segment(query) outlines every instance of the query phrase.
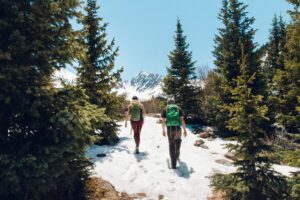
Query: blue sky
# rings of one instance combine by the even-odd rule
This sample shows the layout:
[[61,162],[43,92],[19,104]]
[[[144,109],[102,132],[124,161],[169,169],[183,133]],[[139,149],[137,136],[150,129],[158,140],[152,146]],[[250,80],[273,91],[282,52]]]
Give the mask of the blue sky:
[[[183,25],[184,32],[187,37],[187,41],[190,45],[190,49],[193,53],[193,59],[197,61],[196,66],[207,65],[212,68],[214,58],[211,53],[214,47],[214,37],[217,33],[217,29],[221,24],[217,17],[221,6],[221,0],[97,0],[98,3],[101,7],[98,13],[109,25],[107,29],[108,39],[115,38],[116,42],[120,49],[118,58],[116,60],[116,68],[124,67],[123,79],[127,80],[131,78],[140,71],[152,72],[164,75],[169,64],[168,55],[170,51],[174,48],[174,42],[173,37],[177,18],[180,18]],[[285,20],[290,20],[286,11],[292,7],[284,0],[243,0],[241,1],[248,5],[249,16],[254,16],[256,19],[254,27],[258,29],[254,40],[260,45],[265,43],[268,38],[268,33],[271,26],[271,21],[275,14],[282,15]]]

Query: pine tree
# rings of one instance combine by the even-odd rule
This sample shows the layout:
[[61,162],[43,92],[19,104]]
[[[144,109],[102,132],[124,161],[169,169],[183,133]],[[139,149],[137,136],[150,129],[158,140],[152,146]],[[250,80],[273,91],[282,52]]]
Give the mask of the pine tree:
[[175,49],[169,54],[170,65],[167,69],[167,74],[163,81],[163,92],[174,99],[177,104],[181,106],[186,113],[186,116],[193,117],[197,118],[200,112],[199,110],[200,108],[199,97],[200,89],[194,84],[196,79],[195,68],[195,63],[192,59],[192,52],[188,51],[189,46],[186,41],[186,36],[183,35],[183,31],[182,26],[179,19],[177,21],[176,36],[174,37],[175,41]]
[[284,69],[280,70],[277,70],[276,74],[274,78],[275,85],[280,95],[278,95],[278,106],[280,107],[280,111],[278,115],[278,122],[284,125],[288,132],[293,133],[300,133],[300,127],[299,123],[300,119],[296,109],[297,105],[299,105],[297,99],[300,95],[300,84],[299,80],[300,74],[300,56],[299,52],[300,44],[300,15],[299,8],[300,4],[299,0],[289,0],[290,4],[294,5],[294,10],[290,11],[289,12],[293,21],[287,26],[286,35],[286,46],[285,44],[286,51],[284,54]]
[[263,62],[262,65],[264,84],[263,86],[264,90],[263,94],[266,101],[268,105],[268,113],[267,115],[270,119],[269,123],[265,127],[269,130],[269,134],[275,134],[274,125],[277,120],[278,113],[280,113],[282,108],[279,104],[279,97],[282,96],[281,90],[275,85],[276,81],[274,81],[276,73],[284,69],[284,60],[286,37],[286,25],[283,21],[281,15],[279,18],[275,15],[273,19],[272,25],[272,29],[270,31],[269,36],[269,40],[265,47],[261,47],[266,49],[261,53]]
[[240,44],[243,42],[246,61],[248,64],[245,69],[248,74],[257,73],[256,77],[251,86],[255,94],[259,93],[262,85],[261,75],[259,65],[259,58],[256,52],[256,45],[253,41],[255,30],[250,26],[254,23],[254,18],[249,18],[247,15],[247,6],[237,0],[223,0],[223,6],[219,15],[219,19],[223,22],[223,27],[219,29],[219,33],[215,38],[215,49],[213,52],[215,59],[216,71],[219,75],[221,79],[220,98],[219,114],[215,117],[218,119],[218,124],[219,135],[228,136],[234,134],[226,128],[229,117],[229,113],[221,108],[235,101],[231,98],[230,87],[236,87],[236,79],[240,74],[240,70],[238,61],[241,57],[241,51]]
[[100,123],[106,120],[103,111],[88,103],[87,98],[82,91],[75,88],[67,88],[57,91],[51,82],[51,76],[53,72],[71,62],[74,56],[70,39],[74,34],[69,20],[77,15],[76,9],[79,4],[78,0],[60,1],[44,1],[26,0],[22,1],[12,0],[1,0],[0,5],[0,118],[0,181],[0,199],[32,200],[45,199],[79,199],[83,196],[84,182],[88,177],[91,164],[85,157],[87,145],[91,143],[92,137],[86,133],[92,130],[94,122]]
[[284,68],[284,61],[283,54],[285,53],[286,33],[286,26],[281,16],[279,18],[275,15],[273,19],[272,25],[272,29],[270,31],[269,41],[267,45],[266,59],[264,69],[264,73],[268,87],[271,88],[271,84],[272,84],[275,73],[277,69],[283,70]]
[[85,90],[90,99],[90,103],[97,105],[100,108],[105,108],[105,113],[111,120],[103,125],[97,127],[101,133],[101,140],[97,143],[106,143],[113,144],[118,141],[117,133],[118,127],[116,120],[121,119],[122,115],[122,105],[125,97],[117,96],[116,92],[111,91],[120,83],[120,76],[123,70],[124,69],[117,70],[113,73],[115,59],[118,53],[118,48],[114,49],[115,43],[113,39],[109,44],[106,38],[106,32],[107,23],[102,24],[103,19],[97,16],[97,12],[99,8],[96,4],[96,0],[88,0],[85,9],[87,14],[83,17],[82,22],[83,26],[81,43],[86,56],[80,60],[81,65],[78,69],[79,77],[78,81],[80,86]]
[[263,96],[259,95],[255,95],[252,89],[252,85],[255,78],[256,72],[249,76],[246,70],[248,63],[246,64],[246,60],[242,52],[242,60],[240,66],[241,75],[238,76],[236,80],[236,86],[230,89],[231,91],[233,102],[226,107],[230,113],[230,119],[228,123],[228,128],[236,132],[238,136],[237,139],[237,144],[232,144],[228,145],[229,150],[234,152],[238,159],[233,163],[238,167],[237,172],[228,175],[220,174],[214,175],[212,179],[212,184],[215,188],[215,189],[224,191],[226,199],[235,200],[250,200],[285,199],[288,195],[287,181],[280,175],[271,169],[271,163],[267,155],[271,148],[263,141],[266,133],[261,127],[268,119],[266,118],[267,106],[263,104]]

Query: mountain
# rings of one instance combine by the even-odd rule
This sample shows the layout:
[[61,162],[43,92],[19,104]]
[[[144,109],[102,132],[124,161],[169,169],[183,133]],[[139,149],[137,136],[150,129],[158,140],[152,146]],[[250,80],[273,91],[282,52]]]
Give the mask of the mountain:
[[135,76],[130,82],[130,85],[136,88],[137,91],[142,92],[147,91],[145,90],[153,89],[157,86],[160,85],[162,78],[162,76],[158,74],[149,73],[145,72],[141,72]]
[[133,96],[137,96],[142,100],[147,100],[152,98],[152,96],[157,97],[162,95],[161,82],[163,77],[161,75],[154,73],[149,73],[141,71],[129,81],[125,81],[119,85],[121,86],[115,90],[118,92],[116,93],[121,94],[126,94],[128,101]]
[[[149,73],[141,71],[141,72],[136,75],[129,81],[125,81],[121,83],[119,87],[114,90],[115,91],[119,94],[125,94],[128,100],[130,100],[133,96],[137,96],[142,100],[148,100],[152,98],[153,96],[155,97],[162,96],[161,82],[163,77],[161,75],[153,73]],[[75,85],[77,76],[76,74],[66,69],[62,68],[61,69],[54,72],[53,79],[54,84],[56,88],[62,88],[63,86],[62,81],[66,82],[64,83]]]
[[57,88],[61,88],[63,87],[62,82],[64,82],[68,84],[74,85],[76,84],[76,80],[77,76],[76,74],[64,68],[62,68],[60,69],[55,71],[52,78],[53,80],[54,86]]

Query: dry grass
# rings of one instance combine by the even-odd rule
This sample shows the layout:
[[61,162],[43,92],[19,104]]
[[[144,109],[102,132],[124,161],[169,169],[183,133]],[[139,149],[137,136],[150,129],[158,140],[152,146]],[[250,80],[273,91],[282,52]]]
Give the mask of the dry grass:
[[224,193],[220,191],[214,191],[213,194],[213,196],[208,198],[208,200],[225,200],[224,196],[223,198],[224,194]]

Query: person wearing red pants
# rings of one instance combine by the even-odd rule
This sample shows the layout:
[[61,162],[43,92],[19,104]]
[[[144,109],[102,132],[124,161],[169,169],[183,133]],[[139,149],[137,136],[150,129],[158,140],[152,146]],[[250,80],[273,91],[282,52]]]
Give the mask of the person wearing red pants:
[[127,121],[130,119],[132,129],[134,133],[134,138],[136,146],[135,153],[138,154],[139,154],[140,135],[142,127],[144,123],[144,120],[146,112],[144,107],[143,104],[140,103],[138,98],[139,97],[135,96],[133,97],[132,98],[132,102],[129,104],[127,113],[126,114],[125,127],[127,127]]

